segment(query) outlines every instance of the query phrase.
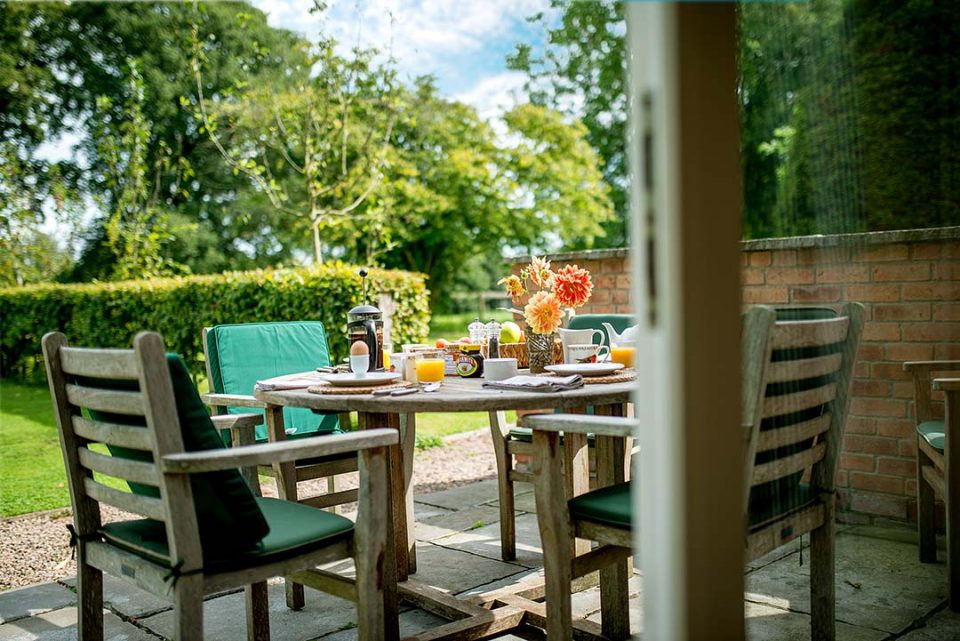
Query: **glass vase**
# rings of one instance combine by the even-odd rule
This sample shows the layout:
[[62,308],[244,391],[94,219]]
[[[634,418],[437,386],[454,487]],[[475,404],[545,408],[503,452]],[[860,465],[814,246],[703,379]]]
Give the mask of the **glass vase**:
[[555,342],[557,337],[556,333],[547,335],[532,333],[527,334],[527,346],[529,361],[530,374],[537,374],[545,372],[545,367],[554,363],[554,356]]

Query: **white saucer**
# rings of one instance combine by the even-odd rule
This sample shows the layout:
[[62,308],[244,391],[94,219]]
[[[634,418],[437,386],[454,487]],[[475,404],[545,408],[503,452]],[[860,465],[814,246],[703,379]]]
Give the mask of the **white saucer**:
[[370,372],[359,378],[355,373],[332,374],[322,375],[320,378],[335,386],[348,387],[354,387],[375,386],[387,384],[398,380],[402,377],[399,373],[383,372]]
[[545,370],[561,375],[570,375],[577,374],[588,377],[610,375],[625,367],[620,363],[577,363],[575,364],[563,364],[546,366]]

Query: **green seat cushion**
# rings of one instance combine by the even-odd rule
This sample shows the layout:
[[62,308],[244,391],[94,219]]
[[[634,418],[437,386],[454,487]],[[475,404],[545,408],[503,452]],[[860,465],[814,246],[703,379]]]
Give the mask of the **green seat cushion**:
[[750,529],[757,529],[777,519],[814,503],[817,498],[817,494],[813,487],[806,483],[797,482],[791,477],[785,477],[779,485],[769,484],[762,491],[758,491],[758,485],[751,489],[748,513],[748,521]]
[[[244,552],[256,546],[270,530],[255,500],[254,495],[238,470],[224,470],[191,475],[191,484],[203,549],[221,549],[232,554]],[[185,451],[199,451],[221,449],[225,447],[193,383],[186,365],[178,354],[168,354],[167,359]],[[95,420],[110,421],[130,425],[146,426],[144,417],[89,412]],[[110,446],[112,456],[150,461],[153,457],[150,452]],[[130,482],[130,489],[135,493],[156,497],[160,496],[158,487]],[[138,388],[137,382],[124,381],[110,385],[115,388]]]
[[[207,332],[207,351],[211,376],[211,391],[217,393],[251,395],[257,381],[278,376],[309,371],[331,365],[324,325],[318,321],[295,321],[217,325]],[[284,408],[284,423],[289,438],[334,432],[339,426],[336,414],[320,415],[303,408]],[[255,412],[259,410],[243,407],[230,407],[227,412],[240,414]],[[267,441],[266,425],[256,427],[257,441]]]
[[[532,443],[532,429],[523,427],[514,427],[509,430],[508,436],[511,440]],[[595,441],[595,435],[591,433],[587,435],[589,444],[593,445]],[[563,435],[561,431],[561,439]]]
[[[607,333],[602,323],[609,323],[614,329],[619,334],[629,327],[636,325],[638,321],[635,316],[628,314],[583,314],[577,315],[570,319],[567,329],[595,329],[600,330],[606,335]],[[605,344],[610,345],[611,343],[609,335],[607,334]],[[595,334],[593,342],[598,343],[598,338]]]
[[626,482],[592,491],[572,499],[568,502],[571,518],[588,520],[611,526],[630,529],[632,522],[632,509],[630,483]]
[[[350,520],[335,514],[297,503],[270,498],[255,498],[256,503],[269,527],[269,532],[256,547],[239,554],[230,552],[224,547],[203,548],[204,571],[213,572],[234,570],[289,558],[324,546],[352,533],[353,524]],[[111,523],[104,526],[102,532],[105,538],[112,543],[142,557],[169,567],[167,541],[163,523],[148,519],[140,519]]]
[[944,452],[945,440],[945,425],[943,420],[934,420],[921,423],[917,426],[917,431],[918,435],[929,443],[932,447],[941,452]]

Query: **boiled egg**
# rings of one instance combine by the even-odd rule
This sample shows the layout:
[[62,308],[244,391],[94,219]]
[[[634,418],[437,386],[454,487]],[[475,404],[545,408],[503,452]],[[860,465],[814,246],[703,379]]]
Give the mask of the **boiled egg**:
[[365,342],[361,341],[357,341],[352,344],[350,352],[350,356],[362,356],[369,355],[369,349]]

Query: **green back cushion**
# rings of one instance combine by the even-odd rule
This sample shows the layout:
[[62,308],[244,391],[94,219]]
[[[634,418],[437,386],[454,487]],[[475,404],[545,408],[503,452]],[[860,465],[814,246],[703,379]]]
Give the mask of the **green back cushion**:
[[[247,552],[255,548],[269,531],[269,527],[249,487],[237,469],[191,475],[191,483],[202,547],[205,559],[216,550],[218,554]],[[199,451],[225,448],[224,444],[211,421],[206,407],[200,398],[184,362],[178,354],[167,354],[167,362],[171,377],[185,451]],[[90,411],[92,419],[134,425],[146,425],[144,417],[112,414]],[[152,460],[152,453],[117,447],[109,447],[112,456],[142,460]],[[129,482],[131,492],[159,497],[158,487]],[[137,382],[124,382],[110,385],[115,388],[137,388]],[[98,386],[104,386],[104,381],[98,381]]]
[[[606,336],[605,344],[610,345],[611,342],[603,323],[609,323],[619,335],[627,328],[637,324],[636,316],[629,314],[584,314],[575,316],[571,319],[568,325],[568,329],[597,329],[603,331]],[[598,336],[594,335],[594,343],[599,343]]]
[[[252,395],[256,381],[278,376],[314,370],[331,364],[324,326],[320,321],[296,321],[221,325],[211,328],[207,334],[207,351],[211,373],[210,390],[216,393]],[[284,423],[289,436],[302,436],[333,432],[339,428],[336,415],[319,415],[302,408],[284,408]],[[258,441],[267,441],[266,425],[256,427]],[[252,413],[258,410],[245,407],[230,407],[229,413]]]

